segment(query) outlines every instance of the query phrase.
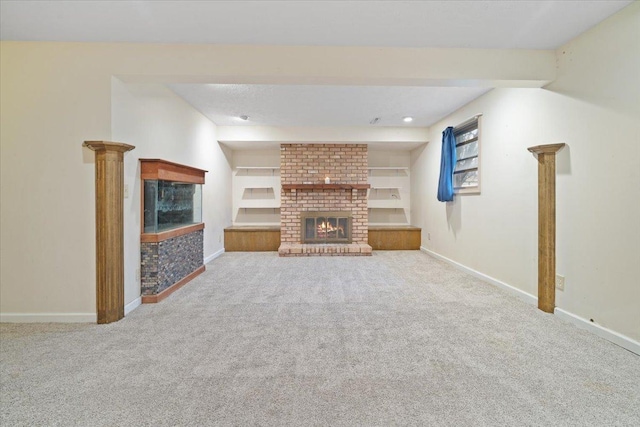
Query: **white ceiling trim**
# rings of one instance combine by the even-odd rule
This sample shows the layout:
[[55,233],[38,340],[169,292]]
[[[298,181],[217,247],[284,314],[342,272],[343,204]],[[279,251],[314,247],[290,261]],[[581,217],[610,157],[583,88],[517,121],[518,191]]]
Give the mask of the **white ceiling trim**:
[[235,150],[275,149],[282,143],[361,143],[368,144],[371,149],[397,150],[404,151],[411,150],[427,143],[428,139],[428,128],[421,127],[289,127],[265,126],[217,126],[217,141]]

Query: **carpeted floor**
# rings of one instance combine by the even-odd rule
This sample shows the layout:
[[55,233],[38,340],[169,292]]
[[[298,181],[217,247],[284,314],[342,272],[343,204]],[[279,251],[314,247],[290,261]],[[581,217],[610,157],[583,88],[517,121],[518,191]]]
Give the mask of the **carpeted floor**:
[[455,426],[640,426],[640,357],[562,321],[418,251],[401,252],[375,252],[373,257],[280,258],[274,253],[227,253],[209,264],[205,273],[160,304],[141,306],[118,323],[108,325],[70,324],[0,324],[1,426],[252,426],[389,426],[394,425]]

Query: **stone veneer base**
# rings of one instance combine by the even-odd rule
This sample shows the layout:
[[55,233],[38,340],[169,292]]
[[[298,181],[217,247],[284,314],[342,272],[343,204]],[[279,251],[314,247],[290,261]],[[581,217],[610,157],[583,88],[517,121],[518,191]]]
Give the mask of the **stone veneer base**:
[[199,230],[158,242],[141,242],[141,292],[143,296],[159,294],[190,275],[203,266],[203,230]]
[[149,295],[141,295],[141,303],[143,304],[156,303],[160,302],[185,285],[193,279],[205,271],[206,268],[203,264],[202,266],[190,274],[184,277],[184,278],[165,289],[161,292],[157,294]]
[[370,245],[361,243],[341,244],[304,244],[282,243],[278,250],[279,256],[283,257],[302,256],[372,256],[372,248]]

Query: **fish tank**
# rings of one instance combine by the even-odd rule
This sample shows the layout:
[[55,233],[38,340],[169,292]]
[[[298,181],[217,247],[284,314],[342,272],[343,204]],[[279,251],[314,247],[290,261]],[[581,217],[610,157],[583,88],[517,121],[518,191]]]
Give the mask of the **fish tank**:
[[144,180],[144,233],[157,233],[202,222],[202,184],[198,184],[161,180]]

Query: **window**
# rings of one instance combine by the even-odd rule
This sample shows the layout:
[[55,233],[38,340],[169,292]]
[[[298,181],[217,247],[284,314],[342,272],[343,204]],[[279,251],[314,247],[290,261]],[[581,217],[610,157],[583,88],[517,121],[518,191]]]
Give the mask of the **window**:
[[480,117],[479,115],[453,128],[456,141],[456,163],[454,168],[453,183],[455,193],[480,193]]

